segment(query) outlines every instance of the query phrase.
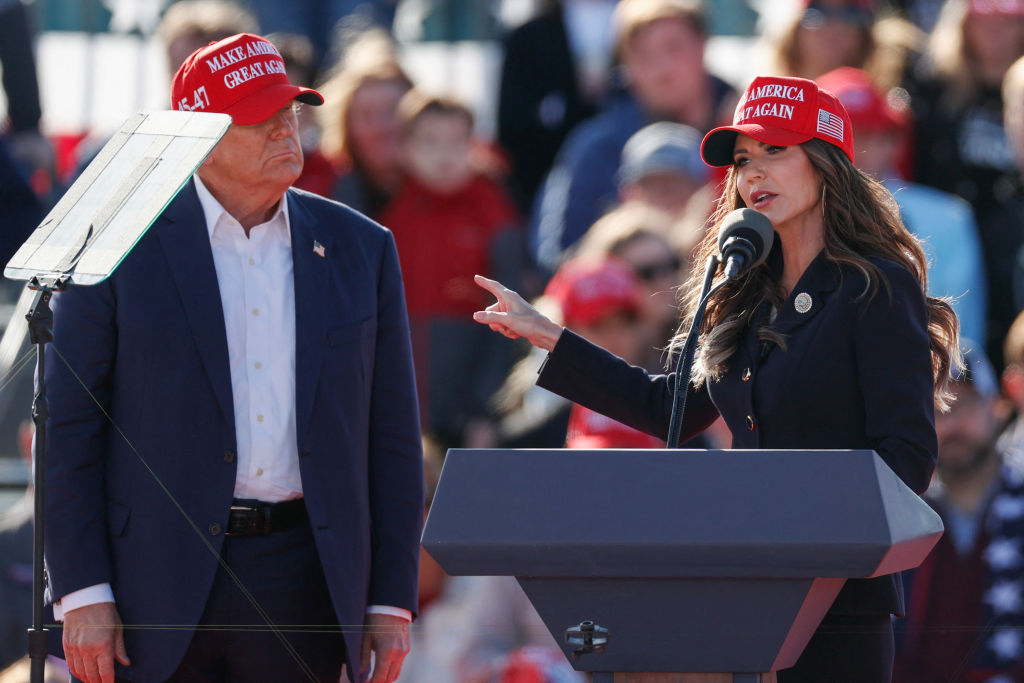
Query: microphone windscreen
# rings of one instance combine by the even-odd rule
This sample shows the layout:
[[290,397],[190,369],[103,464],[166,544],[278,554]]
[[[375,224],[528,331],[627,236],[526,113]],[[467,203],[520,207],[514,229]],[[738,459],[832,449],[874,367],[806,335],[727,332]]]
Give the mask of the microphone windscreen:
[[756,250],[756,258],[746,268],[752,268],[764,262],[771,248],[774,238],[774,229],[769,219],[763,214],[753,209],[747,208],[739,208],[727,215],[720,227],[718,238],[718,245],[720,254],[726,241],[732,237],[741,237],[751,242]]

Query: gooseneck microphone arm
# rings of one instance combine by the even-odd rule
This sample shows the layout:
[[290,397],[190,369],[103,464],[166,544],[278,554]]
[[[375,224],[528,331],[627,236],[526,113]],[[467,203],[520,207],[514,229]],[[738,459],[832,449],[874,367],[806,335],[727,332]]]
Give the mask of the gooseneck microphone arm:
[[707,260],[704,279],[697,307],[676,366],[675,375],[675,386],[672,410],[666,444],[667,448],[678,448],[682,424],[696,345],[709,297],[729,280],[724,280],[712,289],[711,284],[721,262],[720,255],[711,255]]
[[[710,256],[706,264],[704,280],[694,315],[676,366],[674,397],[666,446],[669,448],[678,448],[695,351],[709,297],[721,287],[765,261],[774,241],[774,230],[767,217],[753,209],[743,208],[732,212],[723,220],[718,237],[719,254]],[[714,289],[711,285],[719,265],[724,263],[724,278]]]

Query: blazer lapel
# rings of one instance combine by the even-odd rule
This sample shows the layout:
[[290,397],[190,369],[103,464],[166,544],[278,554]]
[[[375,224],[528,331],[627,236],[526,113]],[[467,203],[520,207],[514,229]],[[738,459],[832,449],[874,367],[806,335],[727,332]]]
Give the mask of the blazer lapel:
[[177,197],[164,212],[154,227],[165,254],[205,371],[208,376],[224,417],[234,435],[234,413],[228,352],[223,311],[211,246],[205,220],[193,181],[189,181]]
[[338,257],[333,253],[329,230],[313,227],[317,224],[311,213],[295,193],[289,191],[286,196],[289,203],[289,217],[292,241],[296,321],[296,426],[298,439],[301,445],[310,422],[326,338],[326,314],[328,302],[329,259]]

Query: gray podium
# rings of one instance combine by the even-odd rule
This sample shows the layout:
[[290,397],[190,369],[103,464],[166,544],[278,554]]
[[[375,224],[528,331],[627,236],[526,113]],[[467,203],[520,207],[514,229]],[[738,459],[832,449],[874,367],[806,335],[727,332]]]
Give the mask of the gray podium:
[[[423,534],[424,547],[450,575],[514,575],[576,670],[595,672],[594,680],[638,680],[623,672],[726,673],[715,680],[753,681],[774,679],[773,672],[793,665],[848,577],[874,577],[918,566],[943,532],[940,518],[871,451],[464,450],[449,450]],[[595,624],[598,647],[580,646],[581,632],[565,633],[582,624]]]

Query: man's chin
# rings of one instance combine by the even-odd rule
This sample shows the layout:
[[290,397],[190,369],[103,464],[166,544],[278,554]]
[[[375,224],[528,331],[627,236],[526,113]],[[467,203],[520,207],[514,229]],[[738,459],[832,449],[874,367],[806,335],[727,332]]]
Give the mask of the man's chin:
[[282,157],[277,160],[273,160],[264,167],[264,178],[278,180],[282,188],[286,189],[294,184],[301,175],[303,166],[302,165],[301,159],[296,163],[293,157]]

